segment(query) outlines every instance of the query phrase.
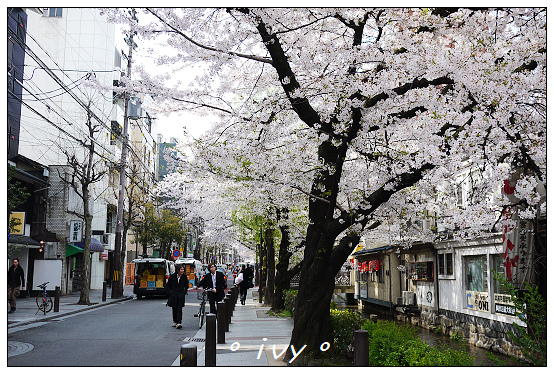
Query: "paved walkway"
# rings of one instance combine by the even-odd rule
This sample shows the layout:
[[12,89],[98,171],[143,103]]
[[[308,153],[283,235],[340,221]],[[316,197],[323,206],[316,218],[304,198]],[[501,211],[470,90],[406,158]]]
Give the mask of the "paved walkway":
[[[271,308],[265,307],[258,303],[257,296],[257,288],[249,289],[245,305],[241,305],[239,300],[236,305],[228,332],[225,333],[225,344],[216,344],[216,366],[287,366],[283,359],[289,346],[293,325],[292,318],[283,318],[270,316],[266,312]],[[206,326],[204,325],[190,341],[198,347],[197,366],[205,366],[205,354],[204,343],[206,336]],[[171,366],[179,366],[180,358],[178,356]]]
[[[15,313],[7,314],[8,318],[8,329],[12,329],[19,326],[38,322],[47,321],[51,319],[58,318],[66,315],[78,313],[88,309],[101,307],[109,304],[131,299],[133,294],[133,287],[132,286],[124,286],[123,297],[116,299],[111,299],[111,288],[107,289],[106,301],[102,301],[102,290],[90,290],[89,297],[89,301],[93,304],[89,306],[77,304],[81,294],[77,292],[69,295],[61,295],[59,303],[59,311],[54,313],[54,306],[51,311],[45,314],[38,310],[35,297],[23,298],[18,298]],[[51,298],[54,303],[54,291],[47,291]]]

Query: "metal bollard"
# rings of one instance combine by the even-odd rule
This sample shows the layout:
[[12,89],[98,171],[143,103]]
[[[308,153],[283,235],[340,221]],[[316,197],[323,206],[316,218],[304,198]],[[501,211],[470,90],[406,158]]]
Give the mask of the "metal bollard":
[[60,287],[58,286],[56,286],[55,289],[54,307],[54,312],[59,312],[60,291]]
[[231,318],[232,316],[230,310],[231,310],[230,305],[230,300],[228,296],[227,295],[224,299],[225,304],[226,318],[226,332],[229,332],[231,322]]
[[228,295],[229,301],[229,310],[231,317],[233,317],[234,307],[234,303],[233,305],[234,298],[232,293],[231,291]]
[[369,366],[369,353],[368,330],[355,330],[354,333],[354,366]]
[[225,343],[225,339],[226,321],[225,306],[224,302],[220,301],[219,303],[218,301],[217,320],[217,343],[219,344],[223,344]]
[[186,343],[181,346],[180,353],[180,366],[195,367],[197,366],[197,346],[191,343]]
[[216,366],[216,315],[211,313],[206,315],[206,324],[205,347],[205,366]]
[[233,309],[234,311],[238,298],[239,290],[236,286],[233,290]]
[[105,300],[106,302],[107,288],[107,283],[105,280],[103,283],[102,298],[103,303]]

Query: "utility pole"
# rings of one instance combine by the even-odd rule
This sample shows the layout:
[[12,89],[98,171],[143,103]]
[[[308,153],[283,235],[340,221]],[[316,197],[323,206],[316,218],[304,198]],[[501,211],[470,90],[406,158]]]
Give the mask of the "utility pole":
[[[127,90],[124,93],[124,119],[122,139],[122,149],[120,167],[120,176],[118,202],[117,211],[114,259],[112,286],[112,291],[111,298],[116,299],[121,296],[123,288],[122,283],[121,260],[123,215],[124,209],[124,197],[126,178],[127,149],[128,145],[128,119],[129,96]],[[130,31],[129,37],[126,38],[129,48],[129,54],[127,60],[127,76],[130,83],[131,80],[132,56],[134,42],[133,39],[134,32]],[[136,21],[136,11],[132,8],[132,16]]]

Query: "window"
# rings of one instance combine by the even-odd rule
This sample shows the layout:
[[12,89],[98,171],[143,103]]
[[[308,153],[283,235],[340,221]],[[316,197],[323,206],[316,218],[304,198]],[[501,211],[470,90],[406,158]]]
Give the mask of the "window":
[[380,283],[384,283],[384,268],[381,266],[379,270],[377,272],[378,282]]
[[43,15],[43,16],[48,17],[62,17],[62,12],[63,8],[44,8]]
[[438,259],[439,273],[441,275],[453,275],[453,253],[443,253],[438,255]]
[[488,276],[486,256],[484,255],[478,256],[464,256],[466,289],[466,290],[470,291],[483,292],[488,292]]
[[486,255],[477,255],[475,256],[464,256],[465,284],[465,290],[464,294],[465,300],[465,308],[475,311],[490,313],[490,304],[491,306],[488,290],[488,280],[487,257]]
[[[504,266],[504,262],[503,255],[501,254],[496,254],[498,255],[493,255],[491,256],[492,262],[492,271],[501,274],[505,274]],[[496,280],[492,278],[493,274],[491,274],[491,278],[493,283],[493,289],[494,293],[505,294],[507,294],[506,290],[502,286],[499,281]]]
[[433,264],[432,260],[427,262],[418,262],[408,263],[408,271],[407,278],[412,280],[429,281],[433,281]]

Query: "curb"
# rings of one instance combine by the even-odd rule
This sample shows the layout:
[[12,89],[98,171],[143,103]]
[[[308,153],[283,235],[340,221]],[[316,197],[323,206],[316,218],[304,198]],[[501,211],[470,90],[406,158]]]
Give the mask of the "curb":
[[34,323],[46,321],[65,316],[82,312],[86,310],[89,310],[112,304],[132,299],[134,298],[131,296],[125,296],[116,300],[112,300],[95,304],[78,309],[64,312],[30,320],[15,323],[7,325],[8,329],[13,327],[17,327]]

